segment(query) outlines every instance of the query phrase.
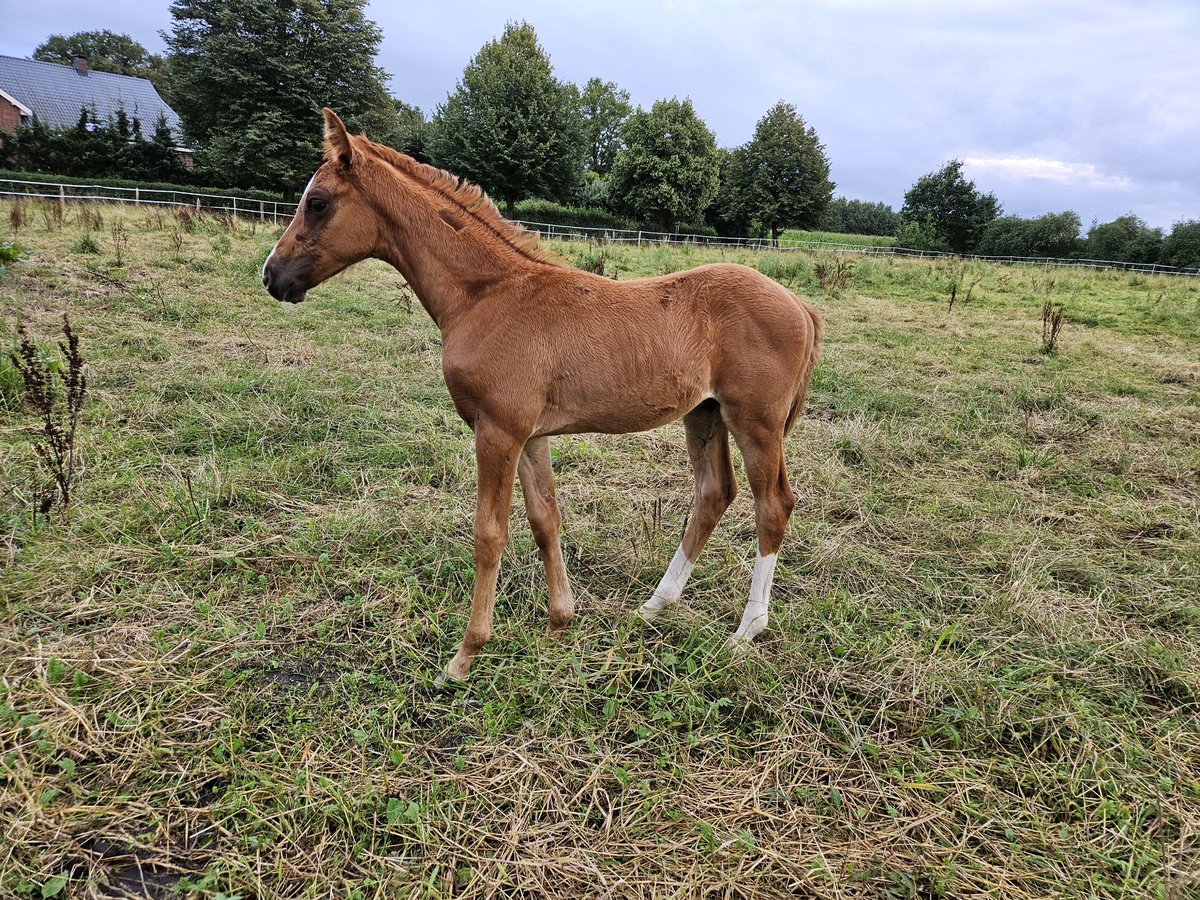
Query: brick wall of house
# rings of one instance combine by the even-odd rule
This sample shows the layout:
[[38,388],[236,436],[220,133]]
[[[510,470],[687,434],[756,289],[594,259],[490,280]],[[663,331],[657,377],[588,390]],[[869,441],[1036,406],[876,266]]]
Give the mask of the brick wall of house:
[[21,114],[20,109],[3,97],[0,97],[0,130],[10,133],[14,132],[21,123]]

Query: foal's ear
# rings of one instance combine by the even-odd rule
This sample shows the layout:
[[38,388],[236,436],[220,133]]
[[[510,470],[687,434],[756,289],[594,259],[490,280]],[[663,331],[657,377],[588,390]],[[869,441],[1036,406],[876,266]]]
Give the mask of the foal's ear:
[[324,152],[326,160],[337,160],[344,166],[350,166],[354,152],[349,133],[341,119],[330,109],[326,107],[323,111],[324,121]]

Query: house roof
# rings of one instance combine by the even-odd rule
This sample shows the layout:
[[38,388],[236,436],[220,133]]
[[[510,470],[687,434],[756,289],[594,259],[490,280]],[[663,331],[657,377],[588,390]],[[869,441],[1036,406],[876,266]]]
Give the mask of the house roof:
[[135,116],[140,120],[144,134],[149,137],[160,115],[164,116],[176,140],[182,138],[182,126],[178,115],[163,100],[151,82],[147,79],[92,70],[83,75],[74,67],[9,56],[0,55],[0,89],[26,107],[43,122],[52,127],[69,127],[78,124],[82,107],[91,108],[102,123],[116,116],[118,109],[123,109],[131,121]]

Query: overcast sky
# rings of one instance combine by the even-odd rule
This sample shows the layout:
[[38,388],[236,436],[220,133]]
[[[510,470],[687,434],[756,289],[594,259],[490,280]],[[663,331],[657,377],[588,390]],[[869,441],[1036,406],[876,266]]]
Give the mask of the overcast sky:
[[[997,194],[1006,213],[1028,216],[1073,209],[1086,225],[1131,212],[1158,227],[1200,217],[1200,0],[1154,2],[985,0],[849,0],[818,2],[677,0],[484,2],[407,3],[374,1],[366,10],[385,35],[377,62],[391,75],[392,94],[431,113],[454,87],[468,59],[512,18],[532,23],[560,78],[581,84],[594,75],[615,82],[646,108],[658,98],[689,96],[722,145],[733,147],[749,139],[757,120],[780,98],[794,104],[826,146],[838,195],[901,206],[904,193],[918,177],[957,157],[980,188]],[[127,33],[155,52],[164,50],[159,31],[171,26],[167,0],[43,0],[34,3],[0,0],[0,53],[25,57],[49,34],[104,29]]]

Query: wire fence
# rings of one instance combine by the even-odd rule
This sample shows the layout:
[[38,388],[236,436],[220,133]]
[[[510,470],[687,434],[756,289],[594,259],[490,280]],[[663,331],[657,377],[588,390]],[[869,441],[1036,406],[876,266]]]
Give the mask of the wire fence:
[[298,204],[281,201],[153,188],[61,183],[53,183],[0,179],[0,197],[38,199],[61,202],[117,202],[192,209],[198,212],[222,213],[276,223],[292,219]]
[[759,250],[798,250],[816,253],[831,253],[973,260],[1008,264],[1046,266],[1065,266],[1096,269],[1113,269],[1148,274],[1200,276],[1200,267],[1177,267],[1160,264],[1088,259],[993,255],[958,254],[949,252],[908,248],[892,245],[875,245],[818,240],[748,238],[560,225],[525,221],[518,222],[526,228],[539,231],[544,237],[552,239],[600,239],[616,243],[655,244],[677,244]]
[[[958,259],[1019,265],[1058,266],[1097,269],[1111,269],[1154,275],[1200,276],[1200,267],[1177,267],[1154,263],[1142,263],[1106,260],[990,255],[970,255],[901,247],[832,241],[735,237],[579,226],[516,220],[521,225],[553,240],[587,240],[644,245],[684,245],[719,247],[737,249]],[[193,209],[199,212],[221,213],[280,224],[294,216],[298,204],[289,202],[151,188],[40,182],[0,179],[0,197],[38,199],[61,202],[118,202]]]

